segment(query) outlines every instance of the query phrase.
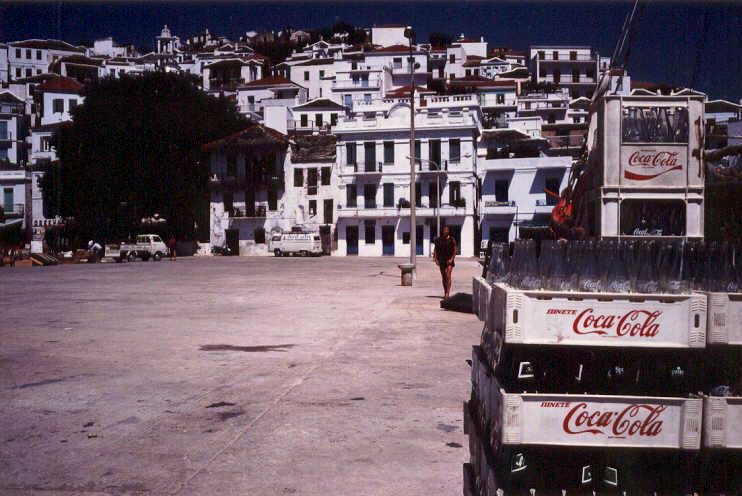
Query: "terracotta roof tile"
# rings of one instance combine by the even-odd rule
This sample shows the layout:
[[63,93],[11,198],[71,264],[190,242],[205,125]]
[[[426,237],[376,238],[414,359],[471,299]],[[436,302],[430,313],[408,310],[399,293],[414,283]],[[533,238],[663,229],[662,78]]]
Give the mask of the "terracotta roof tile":
[[66,77],[57,77],[59,78],[50,79],[38,86],[37,89],[41,91],[54,92],[59,92],[80,94],[84,87],[83,85],[74,79]]

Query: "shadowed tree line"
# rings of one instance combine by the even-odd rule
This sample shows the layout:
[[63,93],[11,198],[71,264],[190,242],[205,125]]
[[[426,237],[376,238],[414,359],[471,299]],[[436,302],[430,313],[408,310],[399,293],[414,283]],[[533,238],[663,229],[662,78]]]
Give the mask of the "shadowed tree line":
[[158,214],[166,219],[169,230],[182,238],[195,236],[194,222],[198,222],[199,231],[208,228],[208,183],[209,164],[201,157],[201,145],[244,128],[248,124],[238,113],[233,102],[208,96],[199,89],[193,76],[150,72],[140,76],[103,79],[85,89],[85,102],[73,111],[73,121],[59,129],[55,135],[55,144],[59,159],[58,163],[51,165],[41,184],[49,214],[76,218],[82,234],[99,239],[115,239],[136,232],[140,219]]

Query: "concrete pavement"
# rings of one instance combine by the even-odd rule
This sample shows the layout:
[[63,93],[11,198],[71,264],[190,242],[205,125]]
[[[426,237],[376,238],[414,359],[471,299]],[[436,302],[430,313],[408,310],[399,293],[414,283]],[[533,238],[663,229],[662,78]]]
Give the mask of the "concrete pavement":
[[[330,258],[214,258],[154,262],[4,269],[0,275],[0,495],[84,494],[387,495],[461,495],[462,466],[468,454],[462,428],[462,401],[470,395],[470,346],[478,342],[482,326],[473,315],[439,310],[441,289],[437,267],[423,258],[414,287],[400,287],[398,259]],[[479,269],[477,262],[457,260],[452,292],[471,292],[471,278]]]

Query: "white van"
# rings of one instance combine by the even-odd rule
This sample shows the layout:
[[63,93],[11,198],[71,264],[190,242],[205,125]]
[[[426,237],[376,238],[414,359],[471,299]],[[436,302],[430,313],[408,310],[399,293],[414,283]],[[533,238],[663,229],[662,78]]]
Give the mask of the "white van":
[[322,253],[322,248],[320,236],[314,233],[299,233],[293,232],[276,235],[271,238],[270,249],[276,256],[285,256],[293,254],[299,254],[305,256],[320,256]]

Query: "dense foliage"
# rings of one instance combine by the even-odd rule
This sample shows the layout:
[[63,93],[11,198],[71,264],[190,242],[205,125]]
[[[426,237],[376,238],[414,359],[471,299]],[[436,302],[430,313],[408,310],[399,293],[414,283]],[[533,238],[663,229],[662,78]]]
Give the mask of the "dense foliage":
[[150,72],[140,76],[117,79],[106,78],[86,88],[85,103],[75,109],[73,122],[60,128],[54,137],[60,163],[50,168],[41,185],[51,215],[76,218],[83,234],[100,239],[118,238],[138,231],[139,219],[157,214],[167,219],[169,228],[180,237],[194,236],[194,222],[208,223],[208,164],[201,160],[201,145],[244,128],[246,124],[231,102],[209,96],[199,90],[192,76]]

